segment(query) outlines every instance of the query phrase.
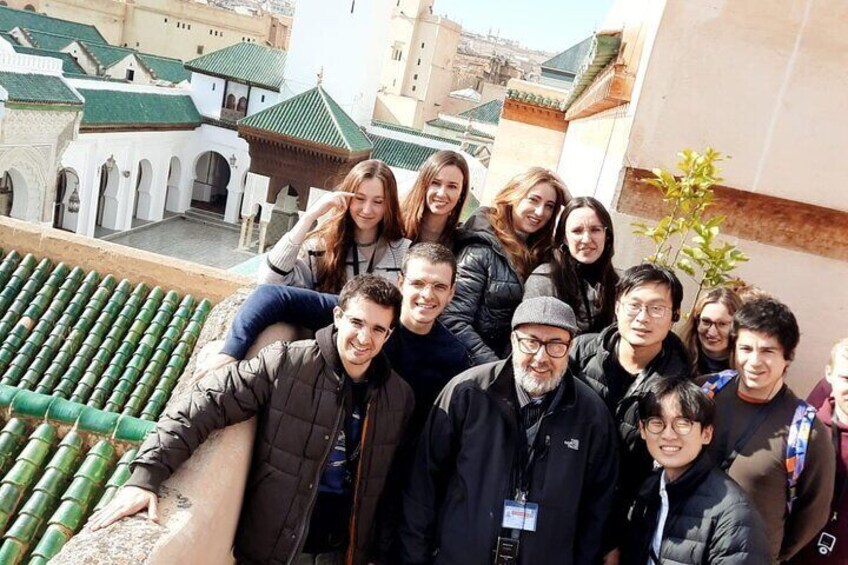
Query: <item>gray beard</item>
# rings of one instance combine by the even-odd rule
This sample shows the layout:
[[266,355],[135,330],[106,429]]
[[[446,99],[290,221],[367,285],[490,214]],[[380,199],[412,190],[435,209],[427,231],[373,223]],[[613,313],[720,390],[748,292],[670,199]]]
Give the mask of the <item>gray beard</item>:
[[542,396],[556,389],[560,384],[565,374],[565,370],[549,379],[544,381],[539,380],[529,371],[525,370],[519,366],[517,360],[513,359],[513,368],[514,378],[516,382],[529,396],[534,397]]

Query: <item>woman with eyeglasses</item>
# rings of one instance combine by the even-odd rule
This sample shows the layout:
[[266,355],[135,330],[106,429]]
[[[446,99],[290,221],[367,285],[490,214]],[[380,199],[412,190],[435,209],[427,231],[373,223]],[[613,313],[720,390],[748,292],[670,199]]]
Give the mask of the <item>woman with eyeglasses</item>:
[[734,291],[724,286],[710,290],[699,298],[681,333],[682,338],[692,360],[693,374],[700,375],[716,373],[730,368],[730,345],[729,338],[734,314],[741,307],[742,301]]
[[[403,236],[396,181],[391,169],[381,161],[374,159],[361,162],[353,167],[337,190],[324,195],[307,210],[291,230],[282,237],[269,253],[259,272],[259,283],[271,283],[313,289],[323,292],[337,294],[348,279],[358,274],[373,273],[396,284],[402,261],[410,242]],[[313,228],[318,220],[329,214],[328,218]]]
[[552,260],[537,267],[526,281],[524,299],[540,296],[552,296],[564,301],[574,309],[580,334],[598,332],[613,322],[615,302],[615,288],[619,278],[612,264],[614,252],[614,233],[612,219],[602,203],[593,197],[576,197],[569,201],[561,217],[554,236],[555,243]]
[[481,207],[470,217],[457,234],[458,266],[456,281],[456,294],[443,313],[441,320],[468,348],[476,365],[498,360],[506,353],[509,343],[511,316],[523,297],[525,279],[541,261],[549,259],[555,216],[570,197],[564,184],[555,173],[540,167],[533,167],[511,179],[495,197],[492,207]]

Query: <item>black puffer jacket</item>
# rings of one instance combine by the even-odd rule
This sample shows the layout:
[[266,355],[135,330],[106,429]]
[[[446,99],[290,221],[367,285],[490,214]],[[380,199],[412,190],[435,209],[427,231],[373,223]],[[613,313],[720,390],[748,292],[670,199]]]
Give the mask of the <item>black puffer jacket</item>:
[[[258,357],[222,368],[194,385],[190,392],[169,407],[141,446],[136,460],[131,464],[132,475],[128,483],[157,493],[160,484],[169,477],[214,430],[257,416],[258,422],[253,457],[235,542],[235,553],[239,563],[279,565],[292,564],[304,542],[321,475],[326,467],[344,416],[344,375],[331,326],[318,331],[315,339],[286,343],[278,342],[262,350]],[[367,375],[369,387],[353,507],[347,565],[365,565],[369,560],[377,507],[395,452],[400,444],[414,404],[412,390],[391,369],[383,354],[375,357]]]
[[[524,460],[526,438],[518,419],[518,401],[511,359],[472,368],[450,381],[437,400],[423,432],[404,499],[404,519],[400,530],[404,565],[490,565],[501,528],[504,500],[515,496],[518,470]],[[535,444],[539,456],[529,470],[527,500],[540,505],[536,532],[521,532],[518,565],[553,563],[560,565],[592,565],[600,562],[604,526],[611,506],[618,465],[615,427],[603,404],[590,389],[567,372],[541,421]]]
[[[685,565],[766,565],[770,563],[769,550],[764,524],[740,487],[724,473],[714,467],[707,455],[702,453],[692,466],[676,481],[666,485],[669,507],[659,552],[660,562],[664,564]],[[623,548],[622,565],[643,565],[647,563],[661,504],[659,490],[661,474],[657,470],[644,484],[630,513],[628,530],[631,541]]]
[[488,216],[488,208],[483,207],[477,210],[457,233],[458,264],[456,282],[456,293],[441,316],[441,320],[467,347],[475,364],[479,364],[496,361],[507,354],[512,314],[522,300],[524,290],[522,281],[492,228]]
[[678,337],[670,331],[664,342],[660,352],[638,378],[638,385],[631,377],[626,377],[616,358],[616,349],[620,337],[617,326],[613,324],[600,333],[579,335],[574,341],[570,354],[569,367],[577,377],[586,383],[604,400],[616,423],[621,441],[621,462],[622,468],[618,496],[614,510],[614,520],[618,525],[609,528],[607,543],[611,546],[617,545],[625,511],[636,495],[641,485],[653,468],[653,460],[640,436],[638,428],[638,401],[641,394],[651,383],[660,378],[689,378],[691,365],[684,346]]

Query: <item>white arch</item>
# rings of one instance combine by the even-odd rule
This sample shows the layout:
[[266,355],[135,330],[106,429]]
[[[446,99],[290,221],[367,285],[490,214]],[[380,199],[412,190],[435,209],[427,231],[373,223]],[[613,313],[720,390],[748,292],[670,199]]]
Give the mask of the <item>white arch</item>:
[[45,158],[36,148],[29,146],[18,146],[0,154],[0,173],[8,171],[15,170],[19,176],[18,180],[13,177],[15,189],[12,213],[12,217],[32,222],[41,222],[42,214],[41,206],[47,187]]
[[152,187],[153,169],[150,161],[146,159],[142,159],[138,165],[135,194],[134,195],[134,206],[133,217],[151,221],[154,217]]
[[[80,176],[73,168],[65,167],[60,170],[57,176],[57,182],[56,201],[54,204],[54,210],[53,227],[74,232],[77,230],[79,216],[79,212],[71,212],[68,208],[71,195],[76,191],[79,198],[80,196]],[[60,192],[59,187],[64,178],[64,192]]]

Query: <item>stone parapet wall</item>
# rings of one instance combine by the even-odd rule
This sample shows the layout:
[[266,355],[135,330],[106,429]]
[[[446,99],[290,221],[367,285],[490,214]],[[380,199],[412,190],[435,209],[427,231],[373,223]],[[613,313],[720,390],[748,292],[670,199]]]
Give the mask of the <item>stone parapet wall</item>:
[[240,288],[253,283],[249,277],[233,274],[222,270],[98,240],[55,229],[0,216],[0,248],[5,250],[14,248],[21,253],[31,253],[40,257],[48,256],[55,261],[79,266],[87,270],[96,270],[101,273],[112,273],[117,277],[164,287],[180,289],[182,293],[206,297],[216,303],[231,295]]

